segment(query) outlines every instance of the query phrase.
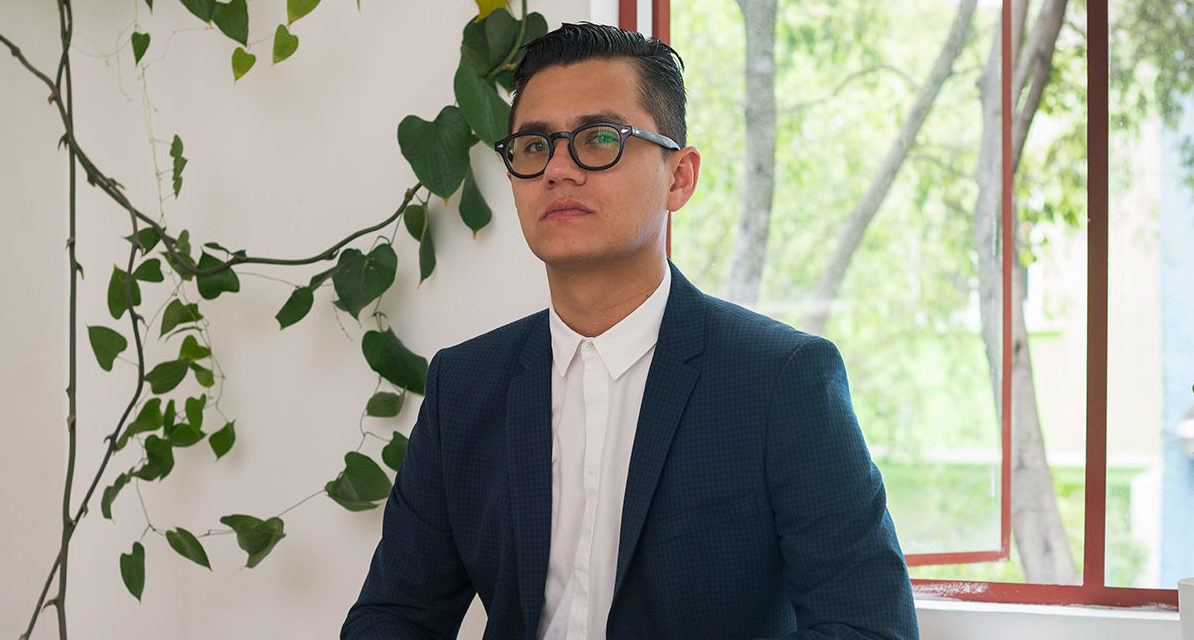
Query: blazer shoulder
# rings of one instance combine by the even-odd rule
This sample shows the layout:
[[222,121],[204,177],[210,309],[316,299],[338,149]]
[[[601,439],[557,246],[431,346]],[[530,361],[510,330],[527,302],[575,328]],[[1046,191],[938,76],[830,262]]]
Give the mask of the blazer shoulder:
[[707,306],[706,321],[709,344],[742,351],[743,355],[756,356],[762,353],[785,358],[795,352],[814,345],[835,350],[833,343],[822,337],[807,333],[775,319],[732,303],[705,294],[704,298]]
[[454,368],[471,364],[491,369],[497,366],[520,358],[528,341],[540,331],[547,332],[547,310],[542,310],[452,346],[442,349],[435,356],[443,365],[450,365]]

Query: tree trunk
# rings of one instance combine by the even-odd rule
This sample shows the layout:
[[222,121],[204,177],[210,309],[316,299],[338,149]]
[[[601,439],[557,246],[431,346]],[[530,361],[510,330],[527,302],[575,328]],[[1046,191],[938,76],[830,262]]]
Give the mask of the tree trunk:
[[757,303],[766,254],[774,189],[776,112],[774,55],[777,0],[736,0],[744,18],[745,34],[745,149],[746,167],[743,185],[741,214],[736,236],[727,296],[731,300],[751,307]]
[[[1013,533],[1027,579],[1032,582],[1071,584],[1081,582],[1058,511],[1056,495],[1046,458],[1036,397],[1022,303],[1026,288],[1026,270],[1017,257],[1012,280],[1012,518]],[[1001,139],[1002,135],[1001,37],[997,31],[992,50],[979,82],[983,129],[976,179],[979,189],[974,218],[974,234],[979,266],[979,296],[983,338],[997,414],[1001,413],[1002,341],[1002,283],[1000,222],[1002,207]],[[1013,113],[1012,171],[1016,168],[1030,126],[1052,66],[1052,56],[1065,11],[1066,0],[1045,0],[1023,50],[1015,53],[1012,93],[1014,104],[1023,103],[1021,110]],[[1027,8],[1024,1],[1013,4],[1013,34],[1022,34]],[[1021,96],[1030,81],[1027,96]]]
[[879,210],[945,82],[953,72],[953,65],[964,46],[964,37],[975,12],[976,0],[966,0],[960,4],[948,36],[929,75],[921,85],[896,138],[889,148],[862,198],[858,201],[840,232],[830,261],[822,272],[804,315],[800,329],[815,334],[823,333],[835,299],[839,292],[851,261],[867,228]]

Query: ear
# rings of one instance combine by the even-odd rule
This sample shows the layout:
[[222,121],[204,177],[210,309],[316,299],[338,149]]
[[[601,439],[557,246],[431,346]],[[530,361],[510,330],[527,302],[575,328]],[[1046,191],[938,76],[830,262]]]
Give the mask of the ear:
[[683,207],[694,193],[697,183],[700,165],[700,153],[695,147],[689,146],[674,152],[669,160],[669,166],[671,170],[671,180],[667,200],[667,211],[676,211]]

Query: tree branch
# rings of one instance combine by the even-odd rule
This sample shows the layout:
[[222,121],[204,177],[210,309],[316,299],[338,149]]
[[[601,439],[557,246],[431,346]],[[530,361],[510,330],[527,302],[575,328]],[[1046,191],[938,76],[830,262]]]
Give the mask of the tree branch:
[[883,64],[877,64],[855,72],[847,76],[828,94],[813,100],[796,103],[783,107],[780,111],[787,113],[802,111],[832,101],[849,85],[860,78],[881,71],[885,71],[895,74],[901,79],[913,90],[917,90],[917,85],[914,79],[907,73],[891,65]]

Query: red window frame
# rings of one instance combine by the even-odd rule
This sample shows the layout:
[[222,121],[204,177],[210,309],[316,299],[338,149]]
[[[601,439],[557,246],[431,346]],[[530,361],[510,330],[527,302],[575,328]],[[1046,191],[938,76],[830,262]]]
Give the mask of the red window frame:
[[[1107,430],[1108,262],[1108,160],[1109,144],[1108,79],[1108,0],[1087,0],[1088,97],[1088,295],[1087,398],[1083,584],[1066,585],[913,579],[914,593],[974,601],[1033,604],[1082,604],[1119,607],[1155,606],[1177,608],[1177,590],[1110,587],[1105,582]],[[1001,382],[1002,469],[1001,474],[1001,541],[999,550],[906,555],[908,566],[971,563],[1005,560],[1010,556],[1011,468],[1011,377],[1006,375]],[[1012,371],[1011,309],[1012,243],[1002,243],[1003,331],[1003,372]],[[1004,159],[1012,156],[1012,58],[1005,55],[1002,62],[1002,150]],[[1002,177],[1002,237],[1013,236],[1012,163],[1004,161]],[[652,36],[670,43],[670,0],[651,0]],[[619,27],[637,31],[639,0],[619,0]],[[1002,1],[1002,51],[1012,51],[1011,22],[1011,0]],[[669,216],[667,235],[670,256],[671,221]]]

